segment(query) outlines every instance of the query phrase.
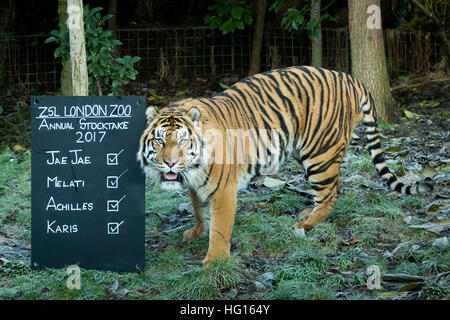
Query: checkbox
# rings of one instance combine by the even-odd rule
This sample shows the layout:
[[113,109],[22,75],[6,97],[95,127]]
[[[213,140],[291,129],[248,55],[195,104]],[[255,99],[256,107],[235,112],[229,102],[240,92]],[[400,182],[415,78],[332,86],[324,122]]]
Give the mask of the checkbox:
[[107,188],[118,188],[118,183],[119,177],[117,176],[109,176],[108,175],[106,184]]
[[122,225],[124,221],[123,221],[119,223],[116,222],[107,224],[107,228],[108,234],[119,234],[119,229],[120,225]]
[[108,200],[107,203],[107,211],[110,212],[118,212],[119,210],[119,201],[117,200]]
[[123,149],[117,153],[107,153],[106,157],[107,163],[107,165],[118,165],[118,156],[124,151]]
[[119,210],[119,205],[122,200],[126,198],[126,195],[124,195],[121,199],[117,200],[107,200],[107,212],[118,212]]
[[118,165],[118,155],[115,153],[108,153],[107,156],[107,165]]

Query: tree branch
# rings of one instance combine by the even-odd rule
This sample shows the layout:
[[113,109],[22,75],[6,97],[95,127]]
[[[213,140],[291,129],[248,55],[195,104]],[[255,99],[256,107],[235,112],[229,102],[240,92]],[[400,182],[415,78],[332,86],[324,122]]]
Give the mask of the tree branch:
[[443,22],[439,20],[437,16],[433,14],[433,12],[429,10],[424,6],[417,0],[411,0],[414,4],[428,16],[432,19],[435,24],[436,24],[440,27],[444,27],[444,26]]

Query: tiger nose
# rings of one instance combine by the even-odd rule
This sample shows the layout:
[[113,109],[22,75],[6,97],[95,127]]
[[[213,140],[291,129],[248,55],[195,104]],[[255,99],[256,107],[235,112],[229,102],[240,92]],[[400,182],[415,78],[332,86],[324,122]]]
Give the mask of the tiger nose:
[[165,160],[164,161],[170,168],[174,166],[175,165],[177,161]]

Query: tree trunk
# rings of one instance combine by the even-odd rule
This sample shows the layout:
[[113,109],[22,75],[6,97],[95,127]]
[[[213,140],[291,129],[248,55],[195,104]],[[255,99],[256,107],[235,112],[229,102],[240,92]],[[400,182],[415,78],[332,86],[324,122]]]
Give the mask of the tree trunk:
[[82,0],[67,0],[67,9],[68,17],[67,24],[70,35],[70,57],[72,68],[72,80],[73,96],[88,96],[88,78],[86,57],[85,36],[84,29],[83,6]]
[[[62,63],[62,69],[60,78],[61,92],[62,96],[72,96],[73,93],[72,88],[72,83],[71,64],[69,60]],[[59,23],[67,23],[67,0],[58,0],[58,19]]]
[[449,75],[450,75],[450,41],[444,28],[440,28],[439,33],[439,35],[441,39],[443,42],[442,49],[443,47],[443,55],[445,60],[446,74]]
[[[118,0],[109,0],[108,9],[108,14],[110,14],[113,16],[107,21],[107,25],[108,29],[112,31],[112,37],[113,39],[117,39],[117,17],[116,19],[117,13],[117,8]],[[119,46],[115,46],[114,49],[113,57],[116,58],[120,57],[119,50]]]
[[[322,33],[321,30],[317,38],[311,37],[312,52],[311,65],[315,67],[322,67]],[[311,0],[311,20],[314,21],[320,21],[320,16],[321,16],[320,12],[321,6],[321,0]]]
[[249,71],[248,75],[250,76],[260,72],[260,63],[261,49],[263,40],[264,32],[264,24],[265,14],[267,6],[267,0],[256,0],[257,2],[256,11],[256,15],[255,28],[252,47],[252,51]]
[[380,0],[349,0],[348,4],[349,10],[349,23],[351,47],[352,73],[355,77],[363,83],[371,93],[374,99],[378,118],[387,121],[392,120],[394,111],[394,101],[391,94],[388,74],[387,69],[381,22]]
[[6,32],[14,25],[15,15],[15,6],[18,5],[12,2],[14,1],[10,0],[8,4],[5,3],[0,6],[0,32]]

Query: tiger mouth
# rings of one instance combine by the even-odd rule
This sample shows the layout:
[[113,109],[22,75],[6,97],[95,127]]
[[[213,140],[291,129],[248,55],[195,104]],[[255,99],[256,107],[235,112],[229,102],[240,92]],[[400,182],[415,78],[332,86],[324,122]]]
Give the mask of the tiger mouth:
[[182,182],[182,177],[180,174],[173,172],[169,172],[165,173],[162,173],[161,175],[161,179],[162,181],[177,182]]

